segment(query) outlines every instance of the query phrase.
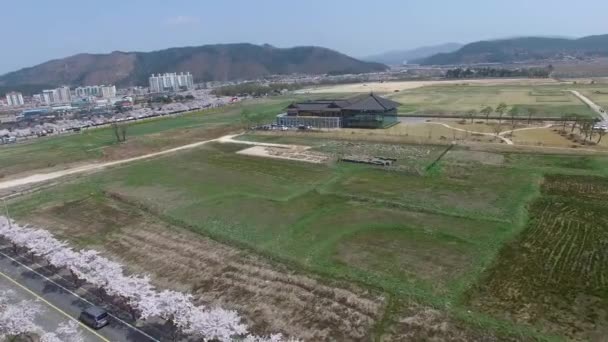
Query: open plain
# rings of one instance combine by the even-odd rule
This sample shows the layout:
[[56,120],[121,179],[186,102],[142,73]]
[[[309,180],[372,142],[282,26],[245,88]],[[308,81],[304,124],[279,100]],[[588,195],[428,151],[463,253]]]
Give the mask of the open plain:
[[[480,119],[409,118],[385,130],[346,129],[308,132],[253,131],[180,150],[59,179],[55,185],[8,200],[9,211],[18,221],[43,227],[76,246],[96,249],[127,266],[130,272],[151,274],[155,286],[193,293],[198,303],[237,310],[257,335],[279,332],[308,341],[416,341],[425,340],[558,341],[563,339],[601,341],[608,327],[605,314],[606,249],[602,214],[608,163],[604,144],[576,144],[568,135],[578,133],[574,122]],[[103,161],[118,160],[239,132],[251,123],[243,121],[253,113],[266,122],[295,98],[282,97],[246,102],[237,106],[129,126],[130,138],[124,143],[113,143],[110,131],[102,129],[65,137],[50,138],[0,149],[0,169],[6,181],[36,173],[51,172]],[[395,161],[383,167],[340,161],[345,156],[380,157]],[[526,85],[516,92],[511,84],[501,90],[530,96]],[[450,95],[451,87],[431,87],[431,91]],[[583,105],[560,90],[559,96],[573,102],[567,106]],[[490,85],[480,91],[495,92]],[[481,107],[481,97],[471,97]]]

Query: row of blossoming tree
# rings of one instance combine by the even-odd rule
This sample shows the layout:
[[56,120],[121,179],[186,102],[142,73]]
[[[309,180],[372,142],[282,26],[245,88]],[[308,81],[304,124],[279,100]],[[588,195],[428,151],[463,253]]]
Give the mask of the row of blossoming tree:
[[285,340],[280,333],[267,336],[256,336],[248,333],[248,329],[236,311],[200,306],[196,306],[191,295],[171,290],[158,290],[152,285],[148,276],[126,275],[121,265],[104,257],[94,250],[75,250],[64,241],[59,240],[46,230],[19,225],[0,215],[0,238],[11,244],[15,253],[26,252],[32,260],[36,258],[43,259],[49,266],[57,270],[68,270],[76,282],[85,282],[94,286],[100,295],[108,297],[130,313],[133,319],[145,320],[152,317],[159,317],[169,322],[177,333],[199,338],[204,341],[227,341],[240,340],[248,342],[275,342]]

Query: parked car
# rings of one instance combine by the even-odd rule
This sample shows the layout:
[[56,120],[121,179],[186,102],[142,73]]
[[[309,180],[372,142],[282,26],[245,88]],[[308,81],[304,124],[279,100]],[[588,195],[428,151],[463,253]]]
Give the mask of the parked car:
[[82,311],[79,317],[80,321],[81,321],[90,327],[94,329],[100,329],[109,324],[109,317],[107,311],[98,307],[92,306]]

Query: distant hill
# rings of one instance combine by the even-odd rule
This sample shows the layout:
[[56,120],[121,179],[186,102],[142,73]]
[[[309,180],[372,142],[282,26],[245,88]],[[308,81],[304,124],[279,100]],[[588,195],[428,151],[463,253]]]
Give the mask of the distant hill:
[[416,61],[424,65],[444,65],[490,63],[505,63],[561,59],[593,57],[603,57],[608,56],[608,35],[598,35],[574,39],[560,38],[528,37],[475,42],[466,45],[456,51],[449,53],[441,53]]
[[176,72],[192,72],[195,82],[206,81],[223,81],[241,79],[250,79],[275,74],[305,73],[310,74],[336,74],[373,72],[386,70],[388,66],[378,63],[364,62],[332,50],[313,46],[286,48],[278,48],[268,45],[244,44],[224,44],[174,48],[151,52],[113,52],[109,54],[80,54],[65,58],[49,61],[33,67],[26,68],[0,76],[0,87],[12,87],[28,85],[60,85],[64,84],[72,86],[103,84],[115,84],[120,86],[147,85],[149,75],[153,73]]
[[376,55],[363,58],[363,60],[387,64],[388,65],[402,65],[405,61],[409,62],[431,56],[440,53],[446,53],[455,51],[462,47],[463,45],[459,43],[446,43],[441,45],[427,46],[409,50],[395,50]]

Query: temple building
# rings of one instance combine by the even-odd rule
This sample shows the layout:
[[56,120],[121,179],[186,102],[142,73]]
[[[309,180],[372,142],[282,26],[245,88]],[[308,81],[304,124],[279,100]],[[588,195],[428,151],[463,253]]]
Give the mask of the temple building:
[[311,126],[317,128],[385,128],[398,123],[397,108],[400,104],[394,101],[383,98],[372,93],[345,99],[331,100],[317,100],[297,103],[293,103],[286,108],[286,112],[277,116],[277,124],[288,126]]

